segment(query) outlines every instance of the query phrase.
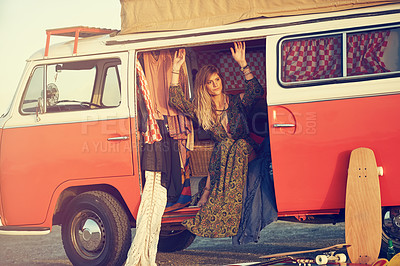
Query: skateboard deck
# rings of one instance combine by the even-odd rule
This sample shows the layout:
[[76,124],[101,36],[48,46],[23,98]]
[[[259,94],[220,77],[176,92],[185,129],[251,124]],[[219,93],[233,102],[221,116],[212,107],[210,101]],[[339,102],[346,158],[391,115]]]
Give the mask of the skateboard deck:
[[266,259],[271,258],[276,258],[290,256],[301,254],[310,253],[320,252],[331,251],[336,251],[344,248],[349,246],[351,245],[345,244],[339,244],[319,249],[304,250],[302,251],[297,251],[281,253],[274,254],[261,256],[260,258]]
[[382,225],[381,214],[381,203],[380,188],[378,174],[378,170],[373,151],[367,148],[359,148],[351,151],[350,161],[348,171],[346,194],[345,219],[345,239],[351,246],[347,247],[348,255],[352,263],[371,264],[377,260],[379,255],[381,244]]

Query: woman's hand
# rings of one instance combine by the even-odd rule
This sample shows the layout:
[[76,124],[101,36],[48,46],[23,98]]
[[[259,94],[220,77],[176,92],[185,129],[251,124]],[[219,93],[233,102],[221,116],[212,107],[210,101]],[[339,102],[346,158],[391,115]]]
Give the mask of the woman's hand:
[[197,204],[198,207],[203,207],[206,203],[208,200],[210,192],[209,190],[204,190],[202,195],[200,199]]
[[239,67],[245,67],[247,64],[247,62],[245,58],[245,43],[243,42],[235,42],[234,44],[234,48],[231,47],[230,49],[232,54],[232,56],[236,62],[241,66]]
[[173,71],[178,73],[181,67],[185,61],[186,52],[185,49],[179,49],[179,51],[176,51],[174,55],[173,64]]

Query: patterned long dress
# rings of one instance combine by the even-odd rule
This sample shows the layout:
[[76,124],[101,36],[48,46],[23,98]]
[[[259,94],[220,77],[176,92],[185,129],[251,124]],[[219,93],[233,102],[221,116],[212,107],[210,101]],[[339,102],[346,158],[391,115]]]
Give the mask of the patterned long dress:
[[[224,127],[220,122],[215,124],[209,131],[215,144],[212,153],[209,165],[209,170],[211,185],[210,195],[207,202],[199,211],[195,217],[184,221],[183,225],[193,233],[199,236],[213,238],[234,236],[237,234],[241,216],[242,206],[242,199],[243,189],[246,182],[248,167],[248,156],[256,147],[256,143],[249,137],[249,133],[246,116],[246,112],[252,105],[258,97],[264,94],[264,90],[256,78],[246,81],[246,88],[242,100],[240,95],[229,95],[229,106],[227,110],[228,126],[229,136]],[[193,104],[184,97],[182,90],[179,86],[171,86],[169,90],[169,104],[179,110],[186,115],[196,120],[196,118]]]

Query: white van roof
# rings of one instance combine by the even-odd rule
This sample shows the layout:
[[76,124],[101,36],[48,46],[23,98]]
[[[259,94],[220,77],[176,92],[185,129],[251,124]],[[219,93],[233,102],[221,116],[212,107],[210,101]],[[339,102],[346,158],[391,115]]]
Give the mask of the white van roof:
[[[184,30],[121,34],[122,32],[83,38],[79,39],[79,43],[76,55],[91,55],[125,51],[133,49],[151,49],[164,47],[189,45],[195,43],[207,42],[210,36],[220,36],[221,41],[238,38],[237,32],[246,32],[246,34],[241,34],[239,38],[251,38],[257,36],[262,29],[264,36],[267,29],[269,35],[283,33],[282,28],[284,27],[316,23],[328,21],[334,19],[347,19],[367,17],[378,15],[394,14],[396,17],[400,12],[400,3],[351,10],[283,17],[266,18],[262,18],[239,22],[231,24],[211,27]],[[44,56],[45,52],[45,48],[41,49],[30,57],[28,61],[72,56],[74,48],[74,38],[69,41],[56,44],[50,46],[48,56]],[[173,41],[174,39],[180,39],[175,44]]]

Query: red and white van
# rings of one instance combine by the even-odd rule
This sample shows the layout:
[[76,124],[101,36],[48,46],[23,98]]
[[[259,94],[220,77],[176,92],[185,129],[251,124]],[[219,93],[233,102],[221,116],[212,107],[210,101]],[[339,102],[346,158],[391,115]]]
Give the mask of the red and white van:
[[[259,138],[269,131],[278,216],[282,219],[304,222],[332,222],[343,221],[347,172],[350,152],[357,147],[368,147],[374,151],[378,166],[383,166],[384,174],[380,179],[383,227],[382,234],[383,244],[392,238],[395,248],[400,249],[400,166],[399,162],[400,140],[400,19],[400,3],[382,6],[335,12],[251,20],[220,26],[190,30],[155,32],[120,35],[106,30],[81,27],[50,31],[50,34],[74,34],[78,31],[87,37],[51,46],[37,52],[29,59],[10,108],[0,119],[0,234],[45,234],[50,232],[53,225],[61,225],[63,241],[68,256],[75,265],[106,265],[123,261],[131,242],[131,227],[134,227],[142,189],[142,175],[140,165],[141,146],[138,125],[137,85],[135,62],[142,52],[185,48],[202,62],[213,62],[229,74],[228,87],[240,88],[242,78],[234,73],[240,71],[230,66],[228,49],[234,41],[246,41],[249,65],[267,91],[266,104],[254,115],[253,132]],[[181,226],[181,221],[196,214],[198,209],[195,205],[164,214],[159,249],[166,251],[181,250],[190,245],[195,237]]]

